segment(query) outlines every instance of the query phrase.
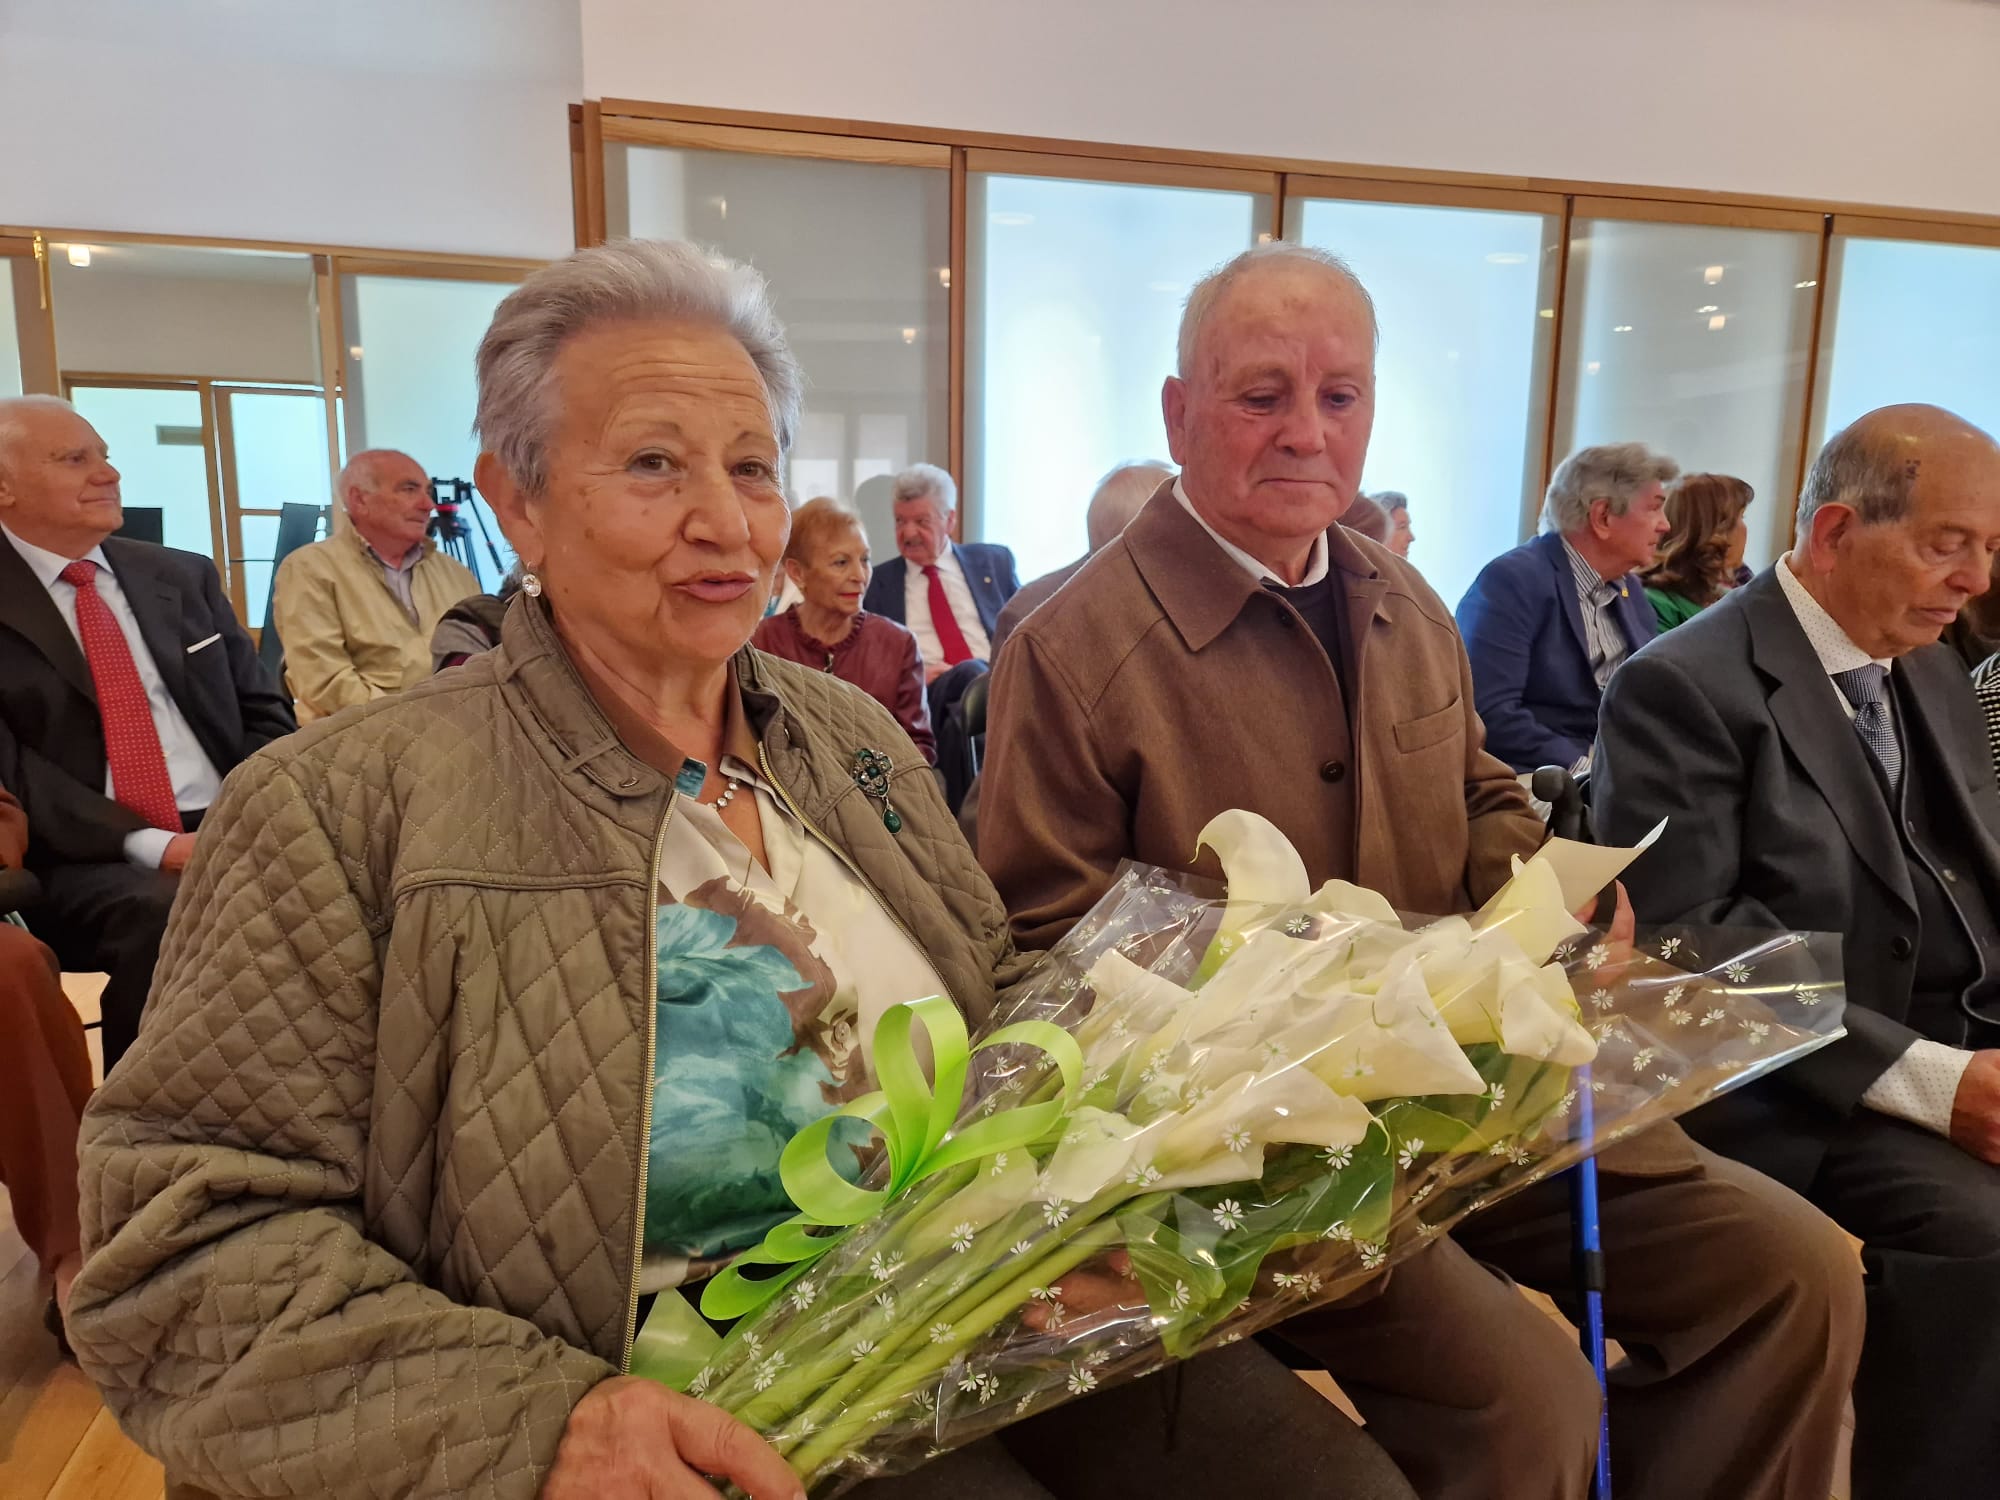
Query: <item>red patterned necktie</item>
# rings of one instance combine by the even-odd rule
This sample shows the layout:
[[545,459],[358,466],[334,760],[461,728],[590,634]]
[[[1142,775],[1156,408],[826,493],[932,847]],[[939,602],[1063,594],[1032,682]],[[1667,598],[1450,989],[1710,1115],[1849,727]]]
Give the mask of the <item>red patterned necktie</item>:
[[972,655],[949,603],[938,567],[934,564],[924,566],[923,571],[928,581],[928,601],[933,627],[938,638],[946,666],[954,666],[971,659]]
[[71,561],[58,576],[74,586],[77,625],[96,691],[115,800],[155,827],[177,833],[183,830],[169,770],[145,690],[123,630],[95,586],[98,564],[87,560]]

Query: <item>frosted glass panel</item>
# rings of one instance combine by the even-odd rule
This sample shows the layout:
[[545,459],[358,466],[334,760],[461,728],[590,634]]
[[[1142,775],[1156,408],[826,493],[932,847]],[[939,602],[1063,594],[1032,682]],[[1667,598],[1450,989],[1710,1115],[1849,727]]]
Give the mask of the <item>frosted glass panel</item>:
[[1175,369],[1175,341],[1183,302],[1198,278],[1256,242],[1270,222],[1270,199],[1243,193],[978,174],[968,183],[968,534],[1013,547],[1023,580],[1060,567],[1084,553],[1086,505],[1099,478],[1122,461],[1168,458],[1160,397],[1162,383]]
[[1638,440],[1668,454],[1687,472],[1717,472],[1741,477],[1754,487],[1746,561],[1760,569],[1785,546],[1797,490],[1796,466],[1819,246],[1817,237],[1802,232],[1579,219],[1573,231],[1556,456],[1593,444]]
[[1542,214],[1305,199],[1291,203],[1287,237],[1337,253],[1351,265],[1375,300],[1380,328],[1375,424],[1364,475],[1366,491],[1397,490],[1409,496],[1415,541],[1410,556],[1447,604],[1455,605],[1485,562],[1520,542],[1525,511],[1539,487],[1547,373],[1553,321],[1538,316],[1552,279],[1560,223]]
[[214,558],[217,554],[212,523],[207,453],[202,441],[203,418],[201,397],[195,389],[105,387],[77,385],[70,398],[103,439],[122,478],[121,493],[125,506],[161,508],[164,544]]
[[[223,394],[230,406],[238,505],[245,510],[276,510],[289,503],[319,505],[328,503],[325,406],[319,393],[234,391]],[[275,517],[244,516],[241,520],[243,547],[232,563],[232,573],[241,572],[247,617],[258,622],[265,618],[277,524]]]
[[[870,475],[920,462],[949,463],[949,173],[944,170],[614,144],[606,149],[606,218],[610,234],[689,239],[760,269],[806,375],[804,426],[788,467],[787,490],[795,502],[825,493],[851,502]],[[871,546],[878,557],[894,554],[893,536],[867,506]]]
[[1834,241],[1823,344],[1826,374],[1818,441],[1875,407],[1904,402],[1929,402],[1954,411],[1988,431],[2000,431],[2000,248],[1844,238]]

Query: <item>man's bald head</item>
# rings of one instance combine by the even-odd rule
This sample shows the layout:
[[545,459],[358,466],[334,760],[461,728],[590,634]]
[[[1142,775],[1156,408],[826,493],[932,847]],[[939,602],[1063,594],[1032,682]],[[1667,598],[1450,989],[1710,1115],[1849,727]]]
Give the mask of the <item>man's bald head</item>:
[[1950,475],[1991,463],[2000,453],[2000,447],[1991,436],[1964,419],[1938,406],[1912,403],[1879,408],[1860,417],[1829,439],[1814,461],[1800,497],[1796,529],[1802,537],[1811,530],[1814,516],[1823,505],[1834,504],[1852,508],[1864,524],[1879,524],[1905,518],[1928,469],[1934,483],[1947,483]]
[[107,447],[90,423],[67,400],[38,395],[0,399],[0,523],[29,543],[70,558],[82,557],[123,524],[118,471],[110,464]]
[[1100,482],[1090,501],[1087,514],[1088,547],[1094,554],[1122,533],[1164,481],[1171,477],[1173,471],[1166,465],[1151,461],[1123,464],[1109,471]]
[[1177,347],[1177,373],[1182,380],[1195,379],[1203,330],[1231,298],[1247,293],[1307,300],[1330,295],[1363,308],[1375,337],[1380,338],[1372,297],[1346,262],[1323,249],[1275,240],[1249,249],[1205,276],[1189,294],[1180,324]]
[[2000,443],[1968,421],[1933,405],[1888,406],[1866,414],[1830,439],[1815,460],[1800,498],[1791,569],[1860,648],[1886,660],[1934,642],[1965,605],[1988,589],[2000,547]]

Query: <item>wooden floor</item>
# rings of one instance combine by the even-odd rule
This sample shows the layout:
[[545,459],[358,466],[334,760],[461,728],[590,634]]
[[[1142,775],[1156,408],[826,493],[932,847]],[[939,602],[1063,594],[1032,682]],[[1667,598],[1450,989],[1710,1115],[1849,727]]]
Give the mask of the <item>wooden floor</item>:
[[[62,1361],[42,1322],[47,1293],[39,1285],[38,1268],[15,1230],[10,1202],[0,1187],[0,1500],[162,1500],[165,1480],[160,1466],[123,1436],[90,1383],[73,1364]],[[66,987],[86,1019],[96,1019],[96,985],[66,975]],[[1322,1373],[1303,1377],[1352,1416],[1353,1409]],[[1833,1500],[1848,1500],[1846,1448],[1852,1425],[1844,1436]],[[96,1031],[91,1032],[93,1062],[97,1061]]]

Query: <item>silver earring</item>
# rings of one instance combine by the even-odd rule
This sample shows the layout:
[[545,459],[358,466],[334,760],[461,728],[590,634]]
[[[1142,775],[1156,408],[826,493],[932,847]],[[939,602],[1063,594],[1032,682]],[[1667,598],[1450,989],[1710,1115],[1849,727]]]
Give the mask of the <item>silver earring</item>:
[[521,587],[526,594],[534,598],[539,598],[543,592],[543,583],[533,571],[525,571],[522,578]]

